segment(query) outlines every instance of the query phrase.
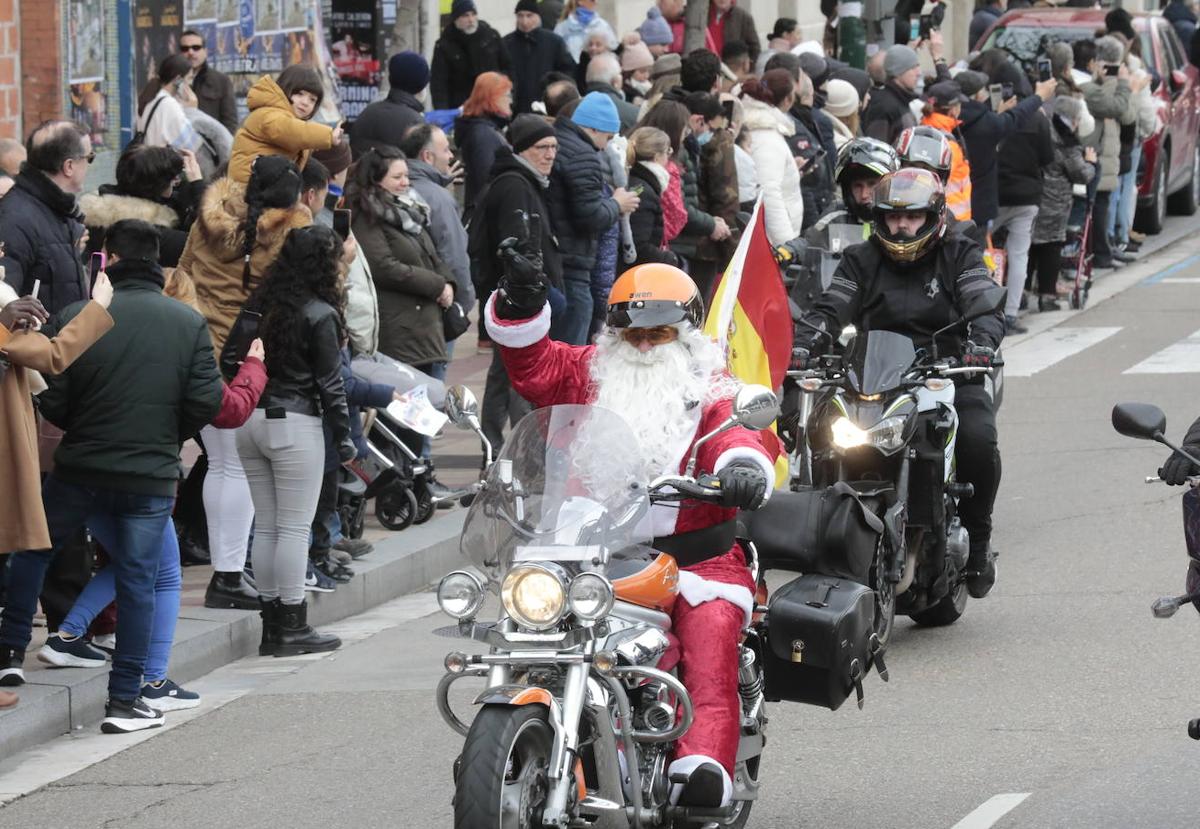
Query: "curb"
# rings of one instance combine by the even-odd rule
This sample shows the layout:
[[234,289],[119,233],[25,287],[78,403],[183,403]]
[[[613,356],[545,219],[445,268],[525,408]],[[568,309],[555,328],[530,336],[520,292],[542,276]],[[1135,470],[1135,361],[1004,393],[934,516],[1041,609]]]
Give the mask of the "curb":
[[[457,548],[466,511],[461,509],[424,525],[412,527],[378,542],[371,556],[355,561],[356,577],[330,594],[307,594],[310,623],[319,626],[358,614],[403,595],[422,590],[462,563]],[[0,760],[102,719],[107,695],[108,670],[78,668],[50,669],[41,665],[32,650],[25,659],[27,683],[19,688],[20,702],[15,708],[0,712]],[[181,610],[170,659],[171,677],[183,684],[241,658],[257,653],[262,628],[258,612],[188,607]]]

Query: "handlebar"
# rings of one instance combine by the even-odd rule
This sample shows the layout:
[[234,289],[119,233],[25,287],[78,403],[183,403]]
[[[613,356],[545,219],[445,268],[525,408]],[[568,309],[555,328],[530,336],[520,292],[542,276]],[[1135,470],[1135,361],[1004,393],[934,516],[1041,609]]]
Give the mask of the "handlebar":
[[719,503],[723,495],[718,480],[714,475],[702,475],[699,479],[683,476],[661,476],[650,483],[649,492],[651,502],[667,503],[680,501],[687,498],[713,503]]
[[[1187,485],[1194,488],[1200,487],[1200,476],[1187,476],[1186,481]],[[1144,484],[1165,483],[1159,476],[1146,476],[1144,480]]]

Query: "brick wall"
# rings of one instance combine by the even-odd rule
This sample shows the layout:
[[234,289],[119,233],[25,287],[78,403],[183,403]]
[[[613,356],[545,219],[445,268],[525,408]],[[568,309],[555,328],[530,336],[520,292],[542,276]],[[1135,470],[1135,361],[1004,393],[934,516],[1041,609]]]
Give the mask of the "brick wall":
[[[64,117],[63,89],[62,20],[60,3],[43,0],[19,0],[19,12],[21,99],[19,103],[22,130],[27,131],[45,119]],[[3,9],[18,0],[0,0],[0,20],[3,20]]]
[[20,115],[21,109],[20,68],[20,32],[17,0],[0,0],[0,137],[19,138],[22,126]]

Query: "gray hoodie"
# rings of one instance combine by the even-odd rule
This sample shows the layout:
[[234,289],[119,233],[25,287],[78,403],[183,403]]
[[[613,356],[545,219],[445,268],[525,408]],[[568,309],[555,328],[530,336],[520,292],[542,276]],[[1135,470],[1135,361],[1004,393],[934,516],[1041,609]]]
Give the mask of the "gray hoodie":
[[428,164],[416,159],[409,159],[408,166],[411,187],[430,207],[429,231],[438,255],[453,273],[455,284],[455,300],[468,311],[475,306],[475,290],[470,274],[470,263],[468,255],[468,238],[454,198],[446,187],[452,180]]

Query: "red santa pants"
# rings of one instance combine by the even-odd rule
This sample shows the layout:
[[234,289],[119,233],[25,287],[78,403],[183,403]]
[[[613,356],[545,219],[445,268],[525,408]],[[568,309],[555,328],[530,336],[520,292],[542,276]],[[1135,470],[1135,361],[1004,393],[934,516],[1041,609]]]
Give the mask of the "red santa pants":
[[741,706],[737,688],[741,631],[745,623],[745,611],[731,602],[719,599],[693,606],[681,597],[675,603],[673,614],[673,632],[680,644],[679,672],[692,700],[695,716],[692,726],[677,743],[675,757],[705,755],[721,763],[732,778],[740,735]]

